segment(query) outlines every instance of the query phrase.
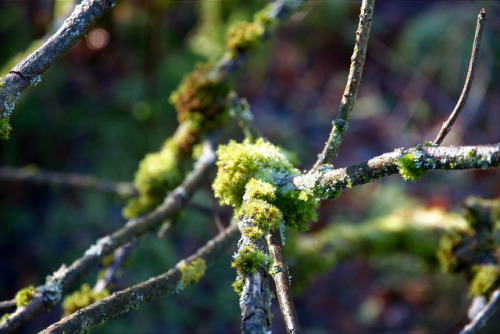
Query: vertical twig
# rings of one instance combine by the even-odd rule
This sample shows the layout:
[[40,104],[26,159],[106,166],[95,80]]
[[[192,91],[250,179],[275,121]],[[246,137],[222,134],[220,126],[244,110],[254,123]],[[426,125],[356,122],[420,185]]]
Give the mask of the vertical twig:
[[480,47],[481,40],[484,24],[486,21],[486,14],[483,8],[479,13],[477,18],[477,22],[475,34],[469,66],[467,75],[465,83],[462,92],[458,101],[453,111],[446,122],[444,122],[440,131],[433,143],[434,146],[439,146],[447,134],[450,132],[451,128],[458,117],[460,113],[464,107],[468,97],[471,87],[475,70],[476,65]]
[[272,262],[271,265],[270,273],[273,277],[275,284],[277,296],[285,326],[288,334],[296,334],[301,333],[300,325],[296,311],[291,291],[290,282],[290,278],[283,252],[283,247],[282,238],[279,230],[269,233],[267,236],[267,241],[269,253]]
[[362,76],[363,69],[365,60],[374,8],[375,0],[363,0],[360,13],[358,27],[356,33],[356,40],[353,53],[351,59],[350,69],[347,82],[339,108],[339,114],[337,118],[333,123],[332,130],[321,154],[318,155],[318,159],[314,165],[311,171],[316,171],[320,165],[330,163],[335,158],[347,130],[351,114],[357,95]]

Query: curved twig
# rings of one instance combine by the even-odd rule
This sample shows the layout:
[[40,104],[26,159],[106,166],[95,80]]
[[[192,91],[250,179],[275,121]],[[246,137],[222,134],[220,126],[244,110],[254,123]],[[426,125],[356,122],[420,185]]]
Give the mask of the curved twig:
[[460,334],[472,334],[478,332],[486,323],[489,318],[494,314],[498,307],[500,303],[500,290],[495,290],[492,294],[489,301],[480,312],[478,312],[476,316],[472,319],[470,323],[465,326],[460,332]]
[[55,34],[51,37],[40,47],[17,64],[2,80],[0,87],[0,118],[9,117],[13,111],[15,99],[31,84],[36,84],[39,80],[39,76],[42,74],[77,43],[99,19],[113,7],[115,6],[117,0],[85,0],[76,6],[72,14],[64,23]]
[[121,196],[128,197],[138,196],[138,192],[132,184],[128,182],[118,182],[116,183],[100,179],[92,175],[84,175],[71,173],[55,172],[41,170],[36,167],[27,166],[27,167],[18,168],[8,167],[0,167],[0,180],[6,181],[27,182],[31,182],[70,187],[92,189],[108,193],[113,193]]
[[181,282],[182,274],[180,268],[184,263],[191,263],[199,259],[203,259],[209,265],[213,263],[233,246],[239,234],[238,226],[234,223],[207,243],[194,254],[178,263],[176,267],[161,275],[148,279],[148,280],[113,294],[69,316],[41,331],[40,334],[57,333],[79,333],[86,332],[90,329],[100,324],[121,314],[125,313],[142,305],[171,294],[183,288]]
[[316,171],[321,165],[331,163],[336,156],[347,130],[351,115],[357,95],[361,80],[365,60],[374,8],[375,0],[363,0],[358,26],[356,33],[356,40],[353,53],[351,60],[350,69],[344,93],[339,108],[339,114],[336,120],[332,122],[333,124],[330,135],[323,149],[322,153],[318,155],[318,158],[310,172]]
[[433,143],[434,146],[439,146],[447,134],[450,132],[451,128],[465,105],[471,88],[480,47],[483,29],[486,19],[486,14],[483,8],[478,15],[472,51],[466,80],[460,97],[453,111],[446,122],[444,122],[440,131]]

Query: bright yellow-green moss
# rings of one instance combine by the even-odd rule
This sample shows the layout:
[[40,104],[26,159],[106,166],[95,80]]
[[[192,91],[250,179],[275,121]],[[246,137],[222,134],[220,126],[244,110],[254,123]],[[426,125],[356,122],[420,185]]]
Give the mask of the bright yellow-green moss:
[[497,288],[499,284],[500,273],[500,269],[498,265],[488,264],[486,265],[478,265],[473,267],[472,269],[474,273],[473,279],[470,283],[469,292],[471,296],[487,295]]
[[427,174],[427,170],[421,166],[418,165],[414,154],[410,153],[407,153],[400,158],[397,162],[399,168],[399,172],[405,181],[409,180],[414,181],[419,178]]
[[273,231],[278,228],[283,217],[279,209],[273,205],[266,202],[262,200],[252,199],[252,200],[244,202],[241,206],[237,214],[237,218],[240,220],[246,217],[251,218],[252,222],[260,229],[265,232]]
[[264,236],[264,233],[260,228],[252,226],[248,226],[243,228],[242,233],[248,238],[254,242],[255,242]]
[[[0,319],[0,323],[4,322],[10,315],[9,313],[5,313]],[[234,287],[234,284],[233,285]]]
[[239,274],[245,274],[252,273],[256,271],[260,268],[267,264],[268,258],[264,253],[259,250],[255,250],[248,246],[241,249],[237,254],[234,260],[231,265],[236,269]]
[[235,52],[235,53],[248,51],[257,47],[264,34],[265,30],[264,26],[259,22],[238,22],[231,26],[231,27],[227,34],[226,39],[226,48],[231,52]]
[[272,6],[270,3],[261,10],[254,14],[254,22],[258,23],[265,27],[265,29],[271,29],[275,27],[278,23],[278,19],[271,17],[270,13],[272,9]]
[[1,119],[0,120],[0,138],[1,140],[5,140],[9,139],[12,128],[9,122],[9,117],[5,117]]
[[31,285],[27,287],[22,289],[23,290],[18,291],[15,297],[17,307],[26,306],[29,302],[35,295],[37,290],[36,289],[33,285]]
[[240,297],[243,290],[244,284],[244,282],[242,278],[237,278],[232,284],[232,286],[235,292],[236,292]]
[[63,301],[62,305],[64,312],[64,316],[68,316],[81,309],[102,299],[109,296],[109,291],[105,289],[99,292],[95,292],[90,288],[89,284],[84,283],[80,289],[67,296]]
[[271,201],[275,199],[276,186],[275,187],[269,183],[259,180],[255,179],[251,179],[246,185],[246,189],[244,197],[248,199],[259,199],[267,201]]
[[182,264],[178,267],[182,274],[181,281],[184,287],[191,284],[198,282],[200,278],[204,276],[207,266],[205,260],[200,258],[193,261],[189,264]]
[[203,122],[203,129],[208,130],[217,127],[226,119],[227,115],[226,97],[229,91],[229,85],[223,81],[213,69],[213,65],[206,64],[204,65],[199,65],[196,70],[187,75],[182,81],[178,89],[171,94],[170,101],[175,107],[177,111],[179,123],[183,123],[186,119],[195,119],[200,122]]

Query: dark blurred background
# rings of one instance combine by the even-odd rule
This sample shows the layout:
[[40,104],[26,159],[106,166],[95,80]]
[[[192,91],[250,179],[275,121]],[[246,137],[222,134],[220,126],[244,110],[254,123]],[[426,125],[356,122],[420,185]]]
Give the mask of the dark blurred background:
[[[164,139],[174,132],[177,124],[174,108],[167,102],[170,94],[196,63],[219,57],[223,50],[225,33],[232,22],[251,19],[266,1],[190,1],[136,0],[122,1],[91,30],[67,55],[46,72],[37,86],[28,88],[16,102],[10,140],[0,143],[1,166],[36,166],[47,170],[91,174],[113,181],[131,181],[139,162],[146,153],[158,150]],[[476,74],[467,105],[443,145],[486,144],[500,142],[500,78],[500,4],[492,1],[379,1],[376,7],[362,84],[347,135],[334,166],[344,167],[403,146],[408,147],[434,139],[443,121],[448,117],[461,92],[469,60],[477,14],[484,7],[488,15]],[[272,142],[294,153],[300,169],[310,169],[328,136],[345,85],[356,27],[360,1],[310,1],[256,51],[232,81],[237,92],[249,101],[258,126]],[[360,258],[337,264],[334,268],[316,277],[310,287],[301,290],[296,299],[300,322],[306,332],[361,332],[454,333],[465,324],[468,301],[465,278],[412,267],[412,257],[382,264]],[[0,300],[12,299],[16,291],[29,284],[42,285],[46,275],[79,257],[92,242],[124,225],[121,209],[127,200],[98,192],[4,181],[0,183]],[[339,199],[321,204],[318,221],[311,225],[311,233],[338,221],[357,223],[387,214],[405,205],[460,211],[460,204],[469,194],[489,198],[500,196],[500,174],[497,170],[433,172],[412,184],[396,176],[344,192]],[[228,254],[207,272],[199,284],[95,328],[94,333],[179,332],[239,332],[240,319],[237,295],[230,286],[235,277]],[[153,233],[143,238],[114,287],[119,290],[165,271],[217,233],[212,209],[217,206],[210,189],[211,179],[207,179],[166,240],[158,240]],[[0,1],[0,76],[5,75],[27,49],[32,48],[59,25],[75,5],[72,0],[4,1]],[[37,315],[21,332],[35,332],[60,319],[60,308]],[[224,141],[243,138],[234,120],[224,132]],[[281,333],[284,329],[276,302],[272,330]],[[486,331],[500,332],[500,320],[492,321]],[[227,224],[231,212],[226,208],[216,208]],[[80,281],[94,284],[97,269]]]

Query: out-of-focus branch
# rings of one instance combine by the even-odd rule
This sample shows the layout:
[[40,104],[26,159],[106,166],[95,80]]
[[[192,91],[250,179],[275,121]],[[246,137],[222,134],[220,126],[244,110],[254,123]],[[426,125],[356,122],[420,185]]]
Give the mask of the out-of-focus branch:
[[116,4],[117,0],[85,0],[76,6],[72,14],[64,23],[55,34],[51,37],[40,47],[17,64],[0,82],[0,119],[6,117],[10,116],[14,108],[14,103],[17,98],[30,84],[34,84],[38,82],[41,75],[78,42],[96,22]]
[[16,308],[16,303],[15,299],[11,299],[13,300],[1,301],[0,304],[0,314],[2,314],[10,312],[15,310]]
[[363,0],[360,14],[358,27],[356,33],[356,40],[353,53],[347,82],[339,108],[339,114],[336,120],[334,120],[330,135],[323,149],[322,153],[318,155],[318,158],[311,171],[316,171],[321,165],[331,163],[336,156],[347,130],[351,115],[357,95],[361,80],[365,60],[374,8],[375,0]]
[[500,143],[490,145],[450,147],[419,146],[407,149],[403,148],[397,149],[392,152],[381,155],[364,162],[345,168],[319,168],[316,172],[295,177],[292,181],[296,188],[308,191],[323,199],[336,198],[342,190],[375,181],[382,178],[399,172],[406,178],[415,178],[424,175],[426,171],[436,169],[449,170],[487,168],[500,166]]
[[202,260],[206,263],[207,266],[213,263],[234,245],[239,234],[237,225],[233,224],[221,233],[207,243],[194,254],[178,263],[176,267],[161,275],[148,279],[148,280],[113,294],[93,304],[88,306],[52,325],[40,332],[41,334],[56,333],[81,333],[86,332],[92,328],[121,314],[125,313],[142,305],[158,299],[184,288],[182,267],[187,263],[191,263]]
[[99,263],[102,258],[119,247],[144,234],[158,227],[168,218],[173,216],[181,210],[208,170],[214,164],[215,156],[212,146],[209,142],[205,142],[203,153],[196,163],[192,172],[187,175],[183,183],[179,186],[166,197],[164,203],[151,213],[141,218],[133,219],[127,222],[125,226],[111,234],[100,239],[86,251],[84,255],[75,261],[68,267],[64,265],[52,275],[48,277],[45,285],[37,287],[37,293],[26,306],[19,308],[4,321],[0,325],[0,333],[11,332],[29,319],[43,308],[52,306],[61,300],[63,290]]
[[465,83],[462,92],[458,101],[453,111],[446,122],[444,122],[442,127],[438,135],[432,144],[439,146],[447,134],[450,132],[451,128],[458,117],[460,113],[464,107],[468,97],[471,88],[480,47],[483,29],[486,21],[486,14],[483,8],[478,15],[476,29],[469,66],[467,75]]
[[6,181],[27,182],[32,182],[53,185],[81,188],[95,189],[103,192],[117,194],[124,197],[130,197],[137,196],[138,192],[132,184],[127,182],[119,182],[115,183],[100,179],[92,175],[85,175],[70,173],[54,172],[41,170],[36,167],[27,166],[27,167],[18,168],[8,167],[0,167],[0,180]]
[[296,334],[301,333],[300,325],[296,311],[291,290],[290,281],[290,277],[284,256],[282,239],[280,231],[273,231],[266,236],[270,259],[271,257],[271,266],[269,272],[272,276],[274,280],[277,294],[282,316],[288,333],[291,334]]
[[246,138],[256,139],[264,137],[260,130],[253,121],[254,119],[253,113],[251,112],[250,107],[246,99],[238,96],[236,92],[233,91],[228,94],[229,104],[229,114],[237,119],[239,124],[243,131]]
[[460,332],[460,334],[470,334],[477,333],[480,329],[484,327],[490,317],[494,314],[498,307],[500,303],[500,290],[495,290],[492,294],[488,302],[481,311],[477,313],[475,317],[471,321],[471,322],[464,327]]

